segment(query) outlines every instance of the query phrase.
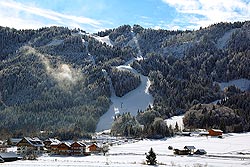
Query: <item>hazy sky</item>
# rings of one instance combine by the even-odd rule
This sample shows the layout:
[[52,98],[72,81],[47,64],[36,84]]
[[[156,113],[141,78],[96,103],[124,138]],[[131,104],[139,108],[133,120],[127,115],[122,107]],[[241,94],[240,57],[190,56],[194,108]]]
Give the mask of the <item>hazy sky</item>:
[[128,24],[139,24],[144,27],[158,29],[187,29],[196,29],[220,22],[229,22],[250,20],[250,0],[0,0],[0,25],[3,26],[13,27],[19,29],[34,28],[34,29],[42,27],[55,25],[60,26],[64,26],[72,28],[80,28],[89,32],[95,32],[110,28],[115,28],[121,25]]

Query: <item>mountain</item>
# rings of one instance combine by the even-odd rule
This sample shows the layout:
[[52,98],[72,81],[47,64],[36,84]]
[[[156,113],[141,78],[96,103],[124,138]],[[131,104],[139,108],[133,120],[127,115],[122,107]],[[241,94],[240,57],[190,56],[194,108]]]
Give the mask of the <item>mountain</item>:
[[174,115],[183,113],[191,106],[200,103],[208,103],[224,97],[225,93],[219,89],[219,83],[241,78],[250,79],[250,52],[249,48],[250,44],[250,21],[244,22],[220,23],[194,31],[174,31],[146,29],[138,25],[131,26],[127,25],[93,34],[77,29],[70,30],[64,27],[49,27],[36,30],[18,30],[0,26],[0,130],[0,134],[6,136],[38,135],[42,131],[44,135],[58,136],[62,138],[83,137],[89,132],[94,132],[99,119],[108,109],[111,104],[110,77],[117,96],[123,96],[140,85],[139,77],[127,72],[119,72],[113,68],[137,57],[142,57],[130,65],[144,76],[148,76],[151,82],[149,90],[154,98],[154,104],[148,110],[163,118],[167,118]]

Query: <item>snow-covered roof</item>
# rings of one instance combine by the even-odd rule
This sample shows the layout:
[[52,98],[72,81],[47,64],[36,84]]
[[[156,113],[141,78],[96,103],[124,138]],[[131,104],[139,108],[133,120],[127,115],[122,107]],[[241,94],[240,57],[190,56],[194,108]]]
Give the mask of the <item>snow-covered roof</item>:
[[17,158],[17,154],[13,152],[9,152],[3,153],[0,152],[0,157],[4,159],[7,158]]
[[206,153],[207,152],[203,149],[198,149],[196,152]]
[[219,129],[211,129],[212,131],[217,132],[221,132],[222,134],[223,131]]
[[71,143],[69,142],[62,142],[58,145],[64,144],[69,147],[71,147]]
[[101,144],[93,143],[87,147],[95,146],[94,145],[98,148],[102,147],[101,146]]
[[76,143],[83,147],[87,147],[85,146],[87,145],[79,141],[75,142],[74,141],[71,145],[75,143]]
[[17,143],[23,139],[21,138],[10,138],[10,142],[15,143]]
[[33,138],[28,137],[24,137],[25,140],[30,144],[36,147],[43,147],[44,145],[42,141],[37,137]]
[[61,143],[61,141],[57,139],[53,138],[49,138],[45,140],[45,142],[50,141],[48,142],[55,143],[59,143],[57,144]]
[[192,150],[197,149],[193,146],[185,146],[184,149]]

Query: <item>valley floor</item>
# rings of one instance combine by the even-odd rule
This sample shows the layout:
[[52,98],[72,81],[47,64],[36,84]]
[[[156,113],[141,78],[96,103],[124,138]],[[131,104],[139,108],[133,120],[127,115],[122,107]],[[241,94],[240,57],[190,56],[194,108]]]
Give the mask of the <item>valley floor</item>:
[[[94,167],[101,166],[123,167],[128,166],[147,166],[143,164],[146,160],[145,155],[150,149],[152,147],[157,156],[157,161],[160,166],[191,166],[189,167],[198,166],[220,167],[235,166],[250,166],[250,145],[249,141],[250,137],[250,133],[237,134],[233,133],[231,134],[226,134],[224,139],[212,137],[200,137],[196,136],[188,137],[180,137],[180,136],[158,140],[151,140],[147,139],[132,143],[124,143],[126,144],[112,146],[107,156],[99,155],[94,155],[83,157],[73,157],[51,156],[45,156],[39,157],[37,161],[18,161],[1,164],[1,167],[14,167],[49,166],[54,167],[63,166],[71,167],[90,166]],[[168,149],[168,145],[174,148],[183,149],[184,146],[194,146],[198,149],[204,149],[207,151],[207,155],[199,156],[178,156],[173,154],[173,151]]]

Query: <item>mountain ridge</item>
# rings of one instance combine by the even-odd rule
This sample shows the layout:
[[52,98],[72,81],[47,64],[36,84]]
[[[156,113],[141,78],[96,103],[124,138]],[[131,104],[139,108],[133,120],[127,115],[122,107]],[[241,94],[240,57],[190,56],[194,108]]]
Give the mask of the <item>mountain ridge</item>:
[[[153,110],[164,118],[183,113],[194,104],[201,103],[208,103],[224,97],[223,91],[219,91],[218,86],[214,82],[222,82],[242,78],[250,79],[249,73],[250,69],[249,47],[250,43],[249,21],[230,23],[220,23],[194,31],[176,31],[145,29],[138,25],[131,26],[127,25],[97,33],[93,35],[79,29],[71,30],[65,27],[51,27],[34,30],[17,30],[4,27],[0,27],[0,102],[1,134],[8,136],[20,136],[31,134],[38,135],[41,130],[53,133],[62,137],[83,136],[90,132],[94,132],[99,119],[108,109],[111,104],[110,100],[111,94],[108,78],[103,73],[104,69],[111,77],[113,67],[121,65],[137,56],[141,57],[140,61],[135,61],[130,65],[140,73],[149,77],[152,84],[149,89],[155,100],[154,107],[147,110]],[[111,45],[99,40],[104,37],[107,42],[108,35]],[[122,88],[129,91],[131,86],[127,85]],[[127,74],[121,74],[129,80]],[[96,40],[95,35],[101,37]],[[26,127],[32,127],[28,131]]]

